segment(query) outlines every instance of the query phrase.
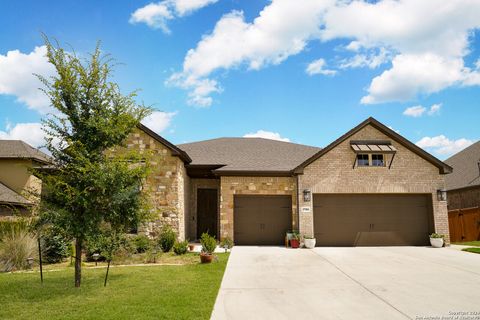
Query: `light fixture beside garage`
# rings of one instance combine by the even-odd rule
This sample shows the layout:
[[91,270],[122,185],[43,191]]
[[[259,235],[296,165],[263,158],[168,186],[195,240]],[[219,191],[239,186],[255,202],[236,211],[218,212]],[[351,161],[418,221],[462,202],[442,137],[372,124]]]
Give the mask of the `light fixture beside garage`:
[[440,201],[447,201],[447,191],[444,189],[438,189],[437,192],[437,200]]
[[311,200],[311,190],[309,189],[304,189],[303,192],[303,198],[304,202],[310,202]]

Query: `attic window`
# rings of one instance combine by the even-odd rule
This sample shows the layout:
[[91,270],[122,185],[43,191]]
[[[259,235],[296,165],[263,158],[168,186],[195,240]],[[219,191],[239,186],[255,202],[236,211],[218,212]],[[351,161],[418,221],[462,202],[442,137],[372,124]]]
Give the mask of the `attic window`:
[[384,155],[382,154],[373,154],[371,155],[372,161],[372,166],[383,167],[385,164],[384,159]]
[[360,166],[369,166],[369,155],[367,154],[357,154],[357,165]]
[[397,150],[391,143],[391,141],[387,140],[351,140],[350,143],[352,149],[356,154],[354,163],[353,168],[357,166],[362,167],[370,166],[371,167],[383,167],[387,166],[386,162],[387,156],[385,155],[390,154],[388,168],[390,169]]

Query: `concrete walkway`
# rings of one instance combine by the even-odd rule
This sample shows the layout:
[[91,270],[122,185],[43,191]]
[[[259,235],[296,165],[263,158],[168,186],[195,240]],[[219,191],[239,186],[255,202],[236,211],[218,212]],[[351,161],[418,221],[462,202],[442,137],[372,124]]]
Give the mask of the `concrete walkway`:
[[436,316],[448,316],[455,312],[472,312],[472,319],[480,319],[480,255],[447,248],[435,249],[427,247],[379,247],[345,248],[287,249],[279,247],[234,247],[232,251],[212,315],[212,319],[425,319]]

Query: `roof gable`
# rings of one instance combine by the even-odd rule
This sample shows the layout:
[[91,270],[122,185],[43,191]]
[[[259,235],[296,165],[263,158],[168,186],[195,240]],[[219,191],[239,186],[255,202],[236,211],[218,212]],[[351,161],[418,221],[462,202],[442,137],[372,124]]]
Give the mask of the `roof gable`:
[[369,125],[373,127],[405,147],[427,161],[431,163],[438,168],[441,174],[446,174],[452,172],[452,168],[443,162],[427,152],[386,126],[375,119],[370,117],[334,141],[311,157],[306,160],[295,169],[295,173],[302,173],[304,168],[333,149],[341,143],[349,138],[364,128]]
[[449,175],[445,178],[446,186],[448,190],[456,189],[480,185],[480,141],[477,142],[468,147],[444,161],[454,169],[453,173]]
[[137,127],[144,132],[162,144],[170,150],[171,150],[173,156],[177,156],[181,159],[186,163],[190,163],[192,160],[188,154],[184,151],[179,148],[150,129],[146,126],[140,123]]

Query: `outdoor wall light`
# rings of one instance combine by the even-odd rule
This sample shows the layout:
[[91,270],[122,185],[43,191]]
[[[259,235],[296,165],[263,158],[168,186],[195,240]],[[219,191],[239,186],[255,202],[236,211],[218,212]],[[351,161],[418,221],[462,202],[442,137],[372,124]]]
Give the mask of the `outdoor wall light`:
[[310,202],[311,200],[311,193],[310,189],[307,189],[303,190],[303,198],[304,202]]
[[438,189],[437,192],[437,200],[440,201],[447,201],[447,191],[444,189]]

